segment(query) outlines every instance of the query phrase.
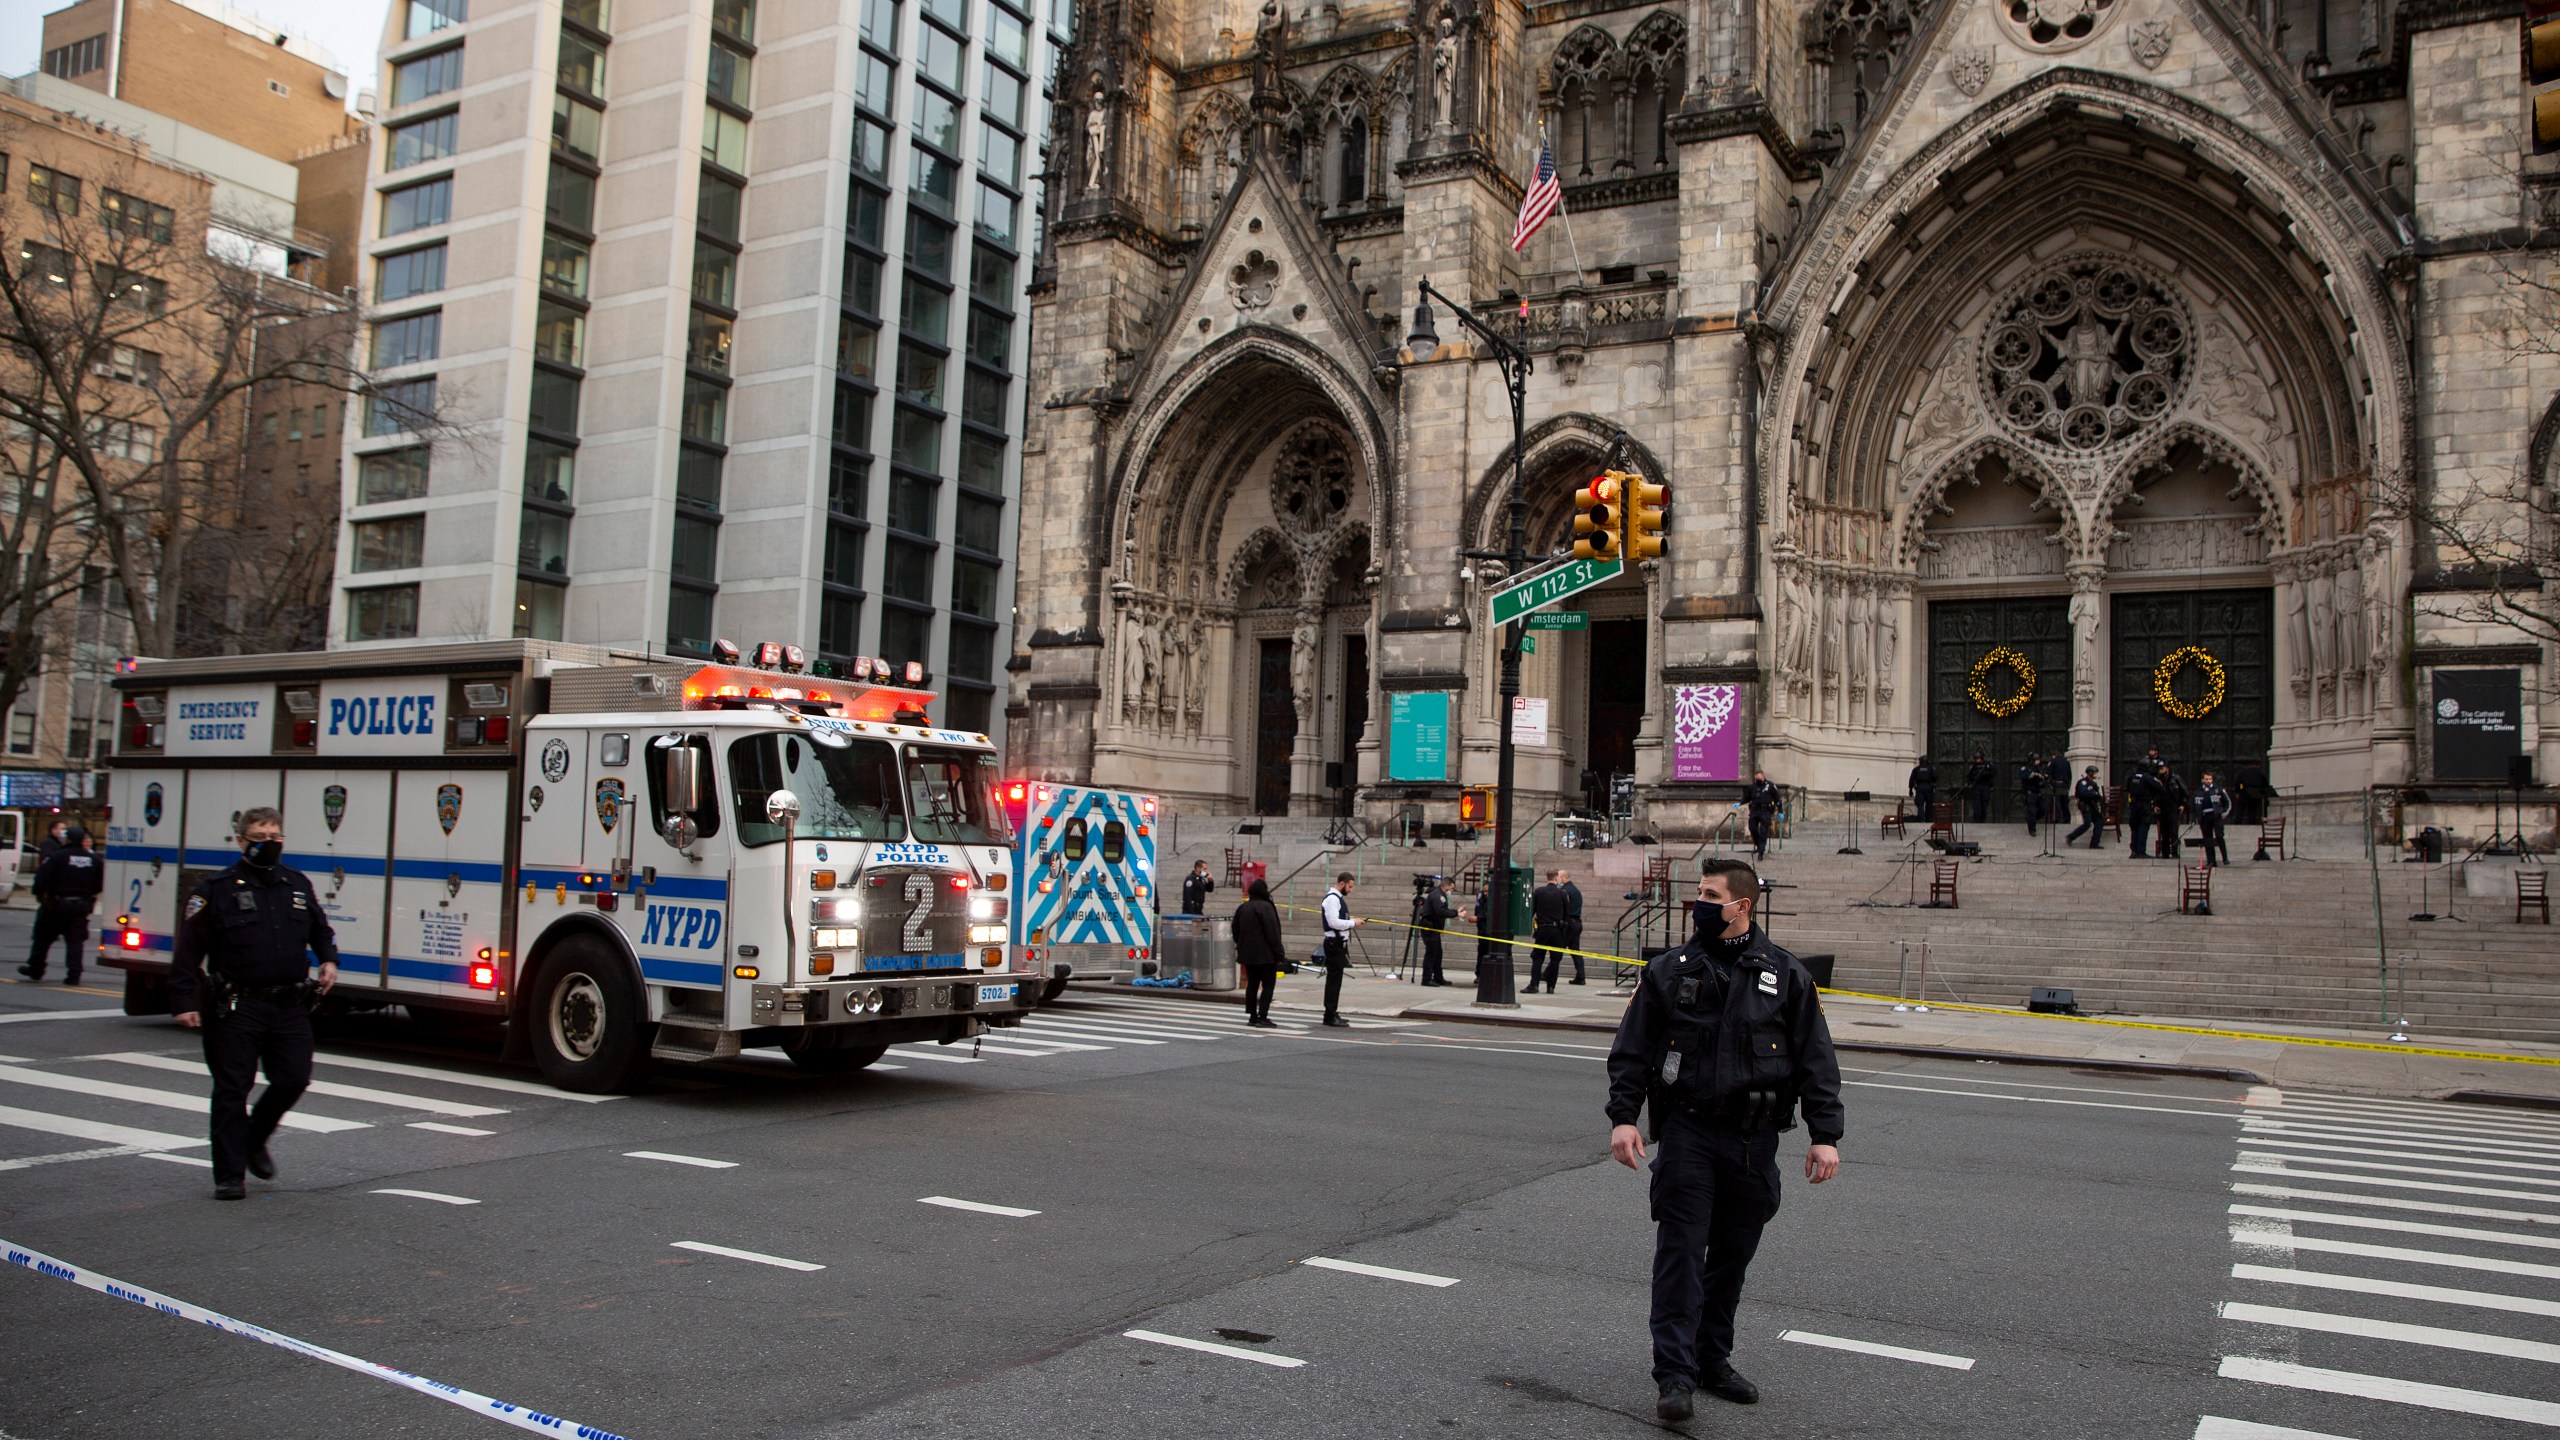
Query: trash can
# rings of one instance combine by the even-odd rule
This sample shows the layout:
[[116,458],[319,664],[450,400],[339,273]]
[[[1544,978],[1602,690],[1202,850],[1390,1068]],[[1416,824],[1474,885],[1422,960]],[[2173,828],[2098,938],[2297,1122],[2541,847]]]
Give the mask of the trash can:
[[1190,915],[1167,915],[1158,917],[1156,934],[1160,973],[1169,977],[1189,971],[1195,990],[1234,990],[1240,979],[1233,943],[1231,918]]
[[1267,879],[1267,862],[1259,861],[1244,861],[1239,863],[1239,891],[1249,892],[1253,884]]

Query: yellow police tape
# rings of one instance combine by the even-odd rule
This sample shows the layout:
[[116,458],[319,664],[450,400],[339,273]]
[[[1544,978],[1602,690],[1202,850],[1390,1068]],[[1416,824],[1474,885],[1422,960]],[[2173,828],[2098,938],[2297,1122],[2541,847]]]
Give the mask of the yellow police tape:
[[[2218,1039],[2540,1066],[2560,1067],[2560,1056],[2534,1056],[2423,1047],[2397,1043],[2344,1040],[2073,1015],[2042,1013],[1960,1003],[1930,1003],[1930,1010],[1986,1014],[2157,1032],[2204,1036]],[[1561,955],[1577,956],[1625,966],[1642,966],[1647,962],[1609,954],[1536,943],[1524,937],[1508,941]],[[1457,937],[1473,936],[1476,932],[1414,925],[1402,922],[1363,919],[1365,923]],[[1900,997],[1823,986],[1822,993],[1894,1004],[1914,1003]],[[1282,909],[1308,913],[1320,913],[1316,907],[1278,906]]]

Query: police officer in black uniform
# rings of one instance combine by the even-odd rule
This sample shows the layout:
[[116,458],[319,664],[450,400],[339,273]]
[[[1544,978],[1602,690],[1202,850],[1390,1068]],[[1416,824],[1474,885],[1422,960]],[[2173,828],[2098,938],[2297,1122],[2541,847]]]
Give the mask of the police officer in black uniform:
[[1750,836],[1754,847],[1755,859],[1765,859],[1775,814],[1783,802],[1782,794],[1761,770],[1755,770],[1744,794]]
[[65,947],[65,984],[81,983],[89,934],[89,917],[103,886],[103,867],[91,849],[86,831],[79,826],[63,826],[58,847],[49,850],[34,876],[33,890],[38,903],[31,955],[19,972],[33,982],[43,980],[53,943],[58,939]]
[[2135,763],[2125,782],[2125,818],[2131,841],[2130,858],[2147,858],[2147,844],[2155,812],[2165,795],[2149,760]]
[[1996,770],[1983,752],[1976,752],[1965,774],[1965,788],[1971,800],[1971,821],[1978,824],[1987,823],[1990,798],[1996,778]]
[[1778,1138],[1802,1103],[1811,1142],[1803,1170],[1818,1185],[1837,1174],[1845,1118],[1837,1060],[1810,972],[1751,922],[1761,885],[1751,865],[1719,856],[1703,862],[1692,940],[1648,963],[1607,1057],[1612,1156],[1633,1170],[1646,1155],[1638,1114],[1649,1109],[1659,1154],[1654,1158],[1650,1208],[1657,1227],[1651,1318],[1658,1415],[1666,1421],[1688,1420],[1699,1388],[1735,1403],[1756,1403],[1758,1390],[1729,1364],[1740,1291],[1763,1228],[1779,1207]]
[[1907,784],[1910,791],[1916,817],[1925,825],[1932,822],[1938,776],[1934,766],[1925,755],[1911,770]]
[[2066,836],[2065,845],[2076,843],[2083,831],[2090,834],[2090,846],[2094,851],[2103,845],[2105,792],[2098,782],[2099,767],[2093,764],[2086,767],[2073,792],[2082,822]]
[[[180,1025],[201,1029],[212,1084],[211,1133],[216,1197],[227,1201],[245,1198],[244,1172],[268,1180],[277,1173],[266,1142],[311,1081],[314,1047],[308,1004],[310,958],[319,960],[317,989],[326,994],[338,978],[333,930],[308,878],[281,863],[283,831],[278,811],[262,807],[244,811],[238,825],[244,859],[204,881],[184,904],[169,987],[172,1011]],[[268,1082],[253,1112],[246,1108],[247,1096],[262,1063]]]
[[1188,915],[1204,915],[1207,896],[1216,888],[1206,861],[1197,861],[1191,873],[1184,879],[1181,894],[1181,913]]
[[2200,826],[2205,865],[2230,865],[2230,861],[2224,827],[2233,809],[2233,801],[2228,791],[2218,783],[2214,773],[2208,771],[2201,776],[2199,785],[2191,797],[2190,806]]

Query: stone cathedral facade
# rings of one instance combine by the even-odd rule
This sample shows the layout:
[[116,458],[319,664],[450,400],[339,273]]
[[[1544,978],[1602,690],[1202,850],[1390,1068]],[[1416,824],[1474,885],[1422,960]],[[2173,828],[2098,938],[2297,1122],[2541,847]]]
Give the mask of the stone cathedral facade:
[[[1531,352],[1522,460],[1533,554],[1569,544],[1572,491],[1619,452],[1672,491],[1668,554],[1581,598],[1588,628],[1539,635],[1521,685],[1544,715],[1520,748],[1524,819],[1629,773],[1652,819],[1695,830],[1732,795],[1673,766],[1675,703],[1712,686],[1714,724],[1740,726],[1740,763],[1815,792],[1896,794],[1922,754],[1948,771],[2060,749],[2110,776],[2154,744],[2188,773],[2259,766],[2306,811],[2356,814],[2369,787],[2427,782],[2438,671],[2519,671],[2521,750],[2560,761],[2541,645],[2451,617],[2464,584],[2395,501],[2541,477],[2560,365],[2520,338],[2554,162],[2531,154],[2521,8],[2456,0],[1759,0],[1402,0],[1289,9],[1242,0],[1089,0],[1059,74],[1038,275],[1010,735],[1016,773],[1152,789],[1198,814],[1452,813],[1456,784],[1493,778],[1500,636],[1486,610],[1501,569],[1463,555],[1505,544],[1514,428],[1500,370],[1442,309],[1436,351],[1406,348],[1420,278]],[[1542,132],[1558,157],[1565,211],[1515,254],[1510,233]],[[1446,715],[1445,749],[1392,734],[1391,715]]]

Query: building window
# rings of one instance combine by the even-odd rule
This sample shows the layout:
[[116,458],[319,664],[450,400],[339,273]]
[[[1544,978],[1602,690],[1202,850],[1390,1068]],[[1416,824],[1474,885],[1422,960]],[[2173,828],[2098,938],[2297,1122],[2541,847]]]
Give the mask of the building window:
[[957,162],[924,148],[911,148],[911,191],[917,202],[929,205],[938,213],[951,216],[955,210],[962,170]]
[[901,407],[896,412],[891,454],[895,463],[925,473],[938,473],[941,442],[942,422],[938,416]]
[[14,709],[9,713],[9,726],[8,745],[12,754],[31,755],[36,751],[37,715],[24,710]]
[[859,589],[864,531],[858,524],[831,523],[827,529],[824,551],[822,578],[826,583]]
[[[111,297],[115,308],[156,316],[166,309],[167,292],[165,282],[133,272],[100,267],[98,278],[101,289]],[[68,257],[53,251],[63,263],[59,272],[44,272],[53,283],[68,285]],[[29,246],[26,251],[30,268],[34,269],[34,252],[42,247]]]
[[676,497],[679,503],[708,512],[718,512],[721,503],[723,457],[716,453],[687,446],[679,449]]
[[573,368],[583,366],[583,344],[586,315],[584,311],[569,304],[546,299],[538,303],[536,329],[534,333],[534,352],[537,358]]
[[668,645],[670,649],[696,655],[707,654],[713,637],[714,593],[679,585],[670,588],[668,612]]
[[375,299],[380,303],[394,302],[415,296],[440,291],[444,285],[446,246],[440,243],[379,258]]
[[716,383],[688,378],[684,383],[680,426],[682,438],[718,445],[725,442],[725,418],[728,395],[725,387]]
[[893,539],[886,544],[881,588],[888,596],[930,606],[935,602],[933,579],[936,549],[932,545]]
[[393,171],[449,157],[457,151],[458,115],[453,111],[388,128],[388,169]]
[[750,106],[752,58],[740,49],[715,41],[710,50],[706,92],[711,98],[743,109]]
[[819,649],[823,655],[850,657],[858,647],[861,604],[859,599],[850,595],[825,593],[821,600]]
[[734,308],[737,266],[737,254],[715,246],[697,245],[693,264],[692,296],[695,301],[725,309]]
[[935,478],[896,471],[892,476],[886,520],[890,529],[928,538],[934,533],[938,509],[939,482]]
[[368,641],[414,639],[417,633],[419,586],[408,584],[347,590],[347,640]]
[[58,248],[27,240],[20,247],[21,275],[34,278],[44,284],[66,290],[70,287],[74,264],[71,256]]
[[[998,606],[1000,564],[955,558],[951,591],[951,608],[954,613],[992,621],[998,619]],[[987,678],[983,672],[976,672],[976,678]],[[959,671],[955,664],[954,673],[970,673]]]
[[541,284],[546,291],[582,301],[588,294],[591,247],[584,241],[554,234],[545,234],[541,264]]
[[875,379],[878,330],[877,326],[846,316],[840,316],[837,364],[840,378],[869,382]]
[[992,679],[994,630],[988,627],[955,621],[949,629],[947,672],[952,678],[985,681]]
[[855,97],[858,106],[866,111],[885,117],[893,114],[895,83],[895,68],[892,62],[866,50],[856,53]]
[[943,378],[945,371],[945,357],[937,351],[913,344],[904,344],[900,347],[897,392],[901,401],[937,409],[943,408]]
[[955,232],[950,226],[911,211],[906,229],[905,256],[909,273],[928,275],[938,280],[949,281],[953,274],[953,241]]
[[564,31],[560,38],[556,75],[559,84],[589,96],[600,97],[604,95],[605,52],[603,47],[578,35]]
[[731,244],[739,243],[741,234],[743,195],[743,185],[705,171],[700,177],[698,188],[697,227],[702,233]]
[[866,451],[871,449],[871,428],[874,391],[841,383],[837,388],[834,401],[832,425],[832,440],[839,445]]
[[599,34],[610,31],[610,6],[607,0],[564,0],[563,13],[565,19],[583,25]]
[[1002,129],[989,124],[981,129],[980,169],[982,174],[1008,186],[1018,186],[1020,182],[1020,163],[1021,141]]
[[844,517],[858,519],[866,513],[869,466],[868,459],[838,453],[831,456],[827,497],[828,510]]
[[712,23],[715,32],[749,44],[754,42],[756,15],[756,0],[713,0]]
[[555,576],[567,574],[567,554],[569,546],[570,522],[568,517],[528,506],[521,509],[518,560],[520,570]]
[[386,237],[447,223],[450,217],[452,183],[449,176],[387,192],[382,195],[382,234]]
[[576,99],[565,93],[555,93],[553,110],[552,139],[555,147],[570,156],[595,163],[600,158],[603,112],[598,106]]
[[544,439],[530,439],[528,445],[525,472],[525,493],[528,497],[563,505],[573,503],[576,450],[574,446]]
[[702,160],[734,173],[745,174],[747,167],[747,122],[731,112],[714,105],[705,104],[702,116],[700,152]]
[[882,264],[880,260],[849,247],[846,256],[843,303],[846,308],[873,315],[881,313],[880,303]]
[[370,363],[376,370],[439,358],[441,311],[428,311],[379,322],[374,327]]
[[174,223],[174,212],[171,208],[112,190],[102,191],[100,207],[102,222],[108,229],[161,244],[171,241]]
[[[892,132],[889,126],[879,121],[865,117],[856,119],[853,164],[858,172],[885,185],[889,182],[889,166],[888,149]],[[863,59],[867,64],[872,58],[864,55]]]
[[968,330],[968,358],[974,362],[998,370],[1005,370],[1009,366],[1011,335],[1009,318],[974,305],[970,310]]
[[733,329],[731,320],[708,311],[695,309],[690,314],[686,359],[689,366],[714,374],[723,375],[729,374]]
[[973,494],[964,489],[957,493],[954,541],[957,546],[989,555],[1000,554],[1004,503],[1001,499]]
[[580,399],[580,381],[575,377],[538,364],[534,369],[530,390],[528,423],[532,428],[570,437],[576,436]]
[[987,246],[974,246],[971,274],[971,292],[974,298],[1008,312],[1013,310],[1016,263],[1013,257]]
[[1010,385],[1008,378],[971,368],[964,377],[962,417],[969,423],[1000,430],[1005,428],[1005,414]]
[[913,136],[921,143],[928,144],[947,154],[961,153],[961,106],[952,99],[928,87],[918,87],[915,92],[913,111]]
[[902,285],[901,327],[906,339],[923,341],[938,346],[948,344],[948,314],[950,295],[945,291],[909,275]]
[[564,629],[566,586],[524,577],[517,582],[514,637],[547,640],[563,639]]
[[157,459],[157,432],[155,428],[126,421],[101,419],[93,422],[90,432],[90,443],[98,455],[105,458],[120,459],[147,463]]
[[105,353],[91,365],[91,373],[99,377],[115,379],[141,385],[155,385],[161,377],[161,357],[155,352],[121,344],[107,346]]
[[675,578],[709,583],[716,582],[719,526],[715,521],[680,514],[674,518],[674,534],[671,561],[671,573]]
[[419,498],[428,493],[429,451],[424,445],[366,453],[358,457],[358,478],[356,500],[359,505]]
[[1011,248],[1015,245],[1018,208],[1013,197],[982,180],[979,184],[975,229],[980,238]]
[[952,729],[982,734],[989,729],[992,699],[992,691],[968,686],[954,686],[945,698],[945,725]]
[[423,545],[424,515],[411,515],[351,524],[351,571],[358,573],[413,568],[420,564]]
[[964,89],[965,43],[933,26],[919,26],[917,55],[920,74],[952,92],[961,93]]
[[26,199],[36,208],[60,214],[78,214],[80,207],[82,182],[77,178],[46,166],[30,165],[26,185]]
[[462,77],[462,49],[459,45],[430,54],[402,60],[392,66],[391,105],[396,108],[414,104],[457,89]]
[[930,666],[930,647],[933,616],[929,610],[917,610],[892,605],[883,608],[880,636],[881,657],[900,665],[911,662]]
[[365,395],[364,433],[368,438],[424,429],[432,419],[436,403],[436,376],[427,376],[414,379],[375,385]]
[[415,40],[467,20],[468,0],[409,0],[403,38]]
[[546,201],[546,219],[550,224],[592,234],[595,184],[593,176],[555,159],[551,164]]
[[68,79],[93,72],[103,67],[105,62],[107,38],[104,34],[85,38],[45,52],[42,58],[41,69],[47,75]]
[[982,89],[981,100],[985,116],[1018,132],[1023,128],[1026,87],[1024,81],[1003,67],[990,64],[982,67]]

